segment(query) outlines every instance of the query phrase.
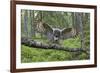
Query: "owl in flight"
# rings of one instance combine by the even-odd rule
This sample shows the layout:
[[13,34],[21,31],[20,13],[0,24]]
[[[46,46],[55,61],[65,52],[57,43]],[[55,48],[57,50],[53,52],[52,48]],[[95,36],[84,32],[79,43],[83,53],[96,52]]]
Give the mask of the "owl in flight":
[[71,38],[76,35],[75,29],[71,28],[67,28],[61,29],[57,28],[53,28],[49,25],[45,23],[42,24],[44,29],[44,34],[47,38],[48,39],[52,42],[58,43],[60,41],[58,40],[62,40],[66,39]]

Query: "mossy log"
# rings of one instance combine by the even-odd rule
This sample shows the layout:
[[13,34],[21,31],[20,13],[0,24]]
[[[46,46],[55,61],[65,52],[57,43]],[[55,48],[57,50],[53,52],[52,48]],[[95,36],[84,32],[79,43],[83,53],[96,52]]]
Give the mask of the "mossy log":
[[90,51],[87,49],[85,50],[81,48],[71,48],[65,47],[55,44],[51,44],[51,45],[40,42],[27,38],[23,37],[22,39],[21,37],[21,44],[23,44],[27,46],[36,48],[45,49],[50,49],[61,50],[71,52],[83,52],[89,54],[88,52]]

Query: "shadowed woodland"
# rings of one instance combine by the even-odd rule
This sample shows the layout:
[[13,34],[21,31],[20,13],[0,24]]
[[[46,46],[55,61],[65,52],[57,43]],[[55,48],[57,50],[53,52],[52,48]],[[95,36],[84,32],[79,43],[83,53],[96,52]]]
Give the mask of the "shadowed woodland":
[[77,60],[85,60],[90,58],[89,50],[90,48],[90,14],[88,13],[72,12],[54,11],[48,11],[30,10],[26,10],[22,9],[21,12],[21,61],[22,63],[39,62],[57,61]]

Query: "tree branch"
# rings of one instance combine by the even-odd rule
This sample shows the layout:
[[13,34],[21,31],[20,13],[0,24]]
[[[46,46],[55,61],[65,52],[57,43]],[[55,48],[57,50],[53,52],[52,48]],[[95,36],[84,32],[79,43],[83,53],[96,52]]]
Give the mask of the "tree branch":
[[23,37],[25,38],[21,38],[21,43],[27,46],[34,47],[35,48],[46,49],[50,49],[61,50],[71,52],[84,52],[88,54],[87,52],[90,50],[85,49],[87,50],[84,50],[80,48],[72,48],[64,47],[54,44],[50,45],[39,42],[36,41],[28,38]]

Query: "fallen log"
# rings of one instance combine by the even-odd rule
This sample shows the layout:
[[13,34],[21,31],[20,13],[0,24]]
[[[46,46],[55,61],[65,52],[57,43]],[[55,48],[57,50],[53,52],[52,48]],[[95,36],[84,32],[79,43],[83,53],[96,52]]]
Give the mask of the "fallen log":
[[84,52],[88,54],[89,54],[88,51],[90,50],[86,49],[86,50],[79,48],[73,48],[63,47],[59,45],[55,44],[51,44],[51,45],[40,42],[27,38],[23,37],[22,39],[21,37],[21,44],[23,44],[27,46],[36,48],[45,49],[50,49],[61,50],[71,52]]

